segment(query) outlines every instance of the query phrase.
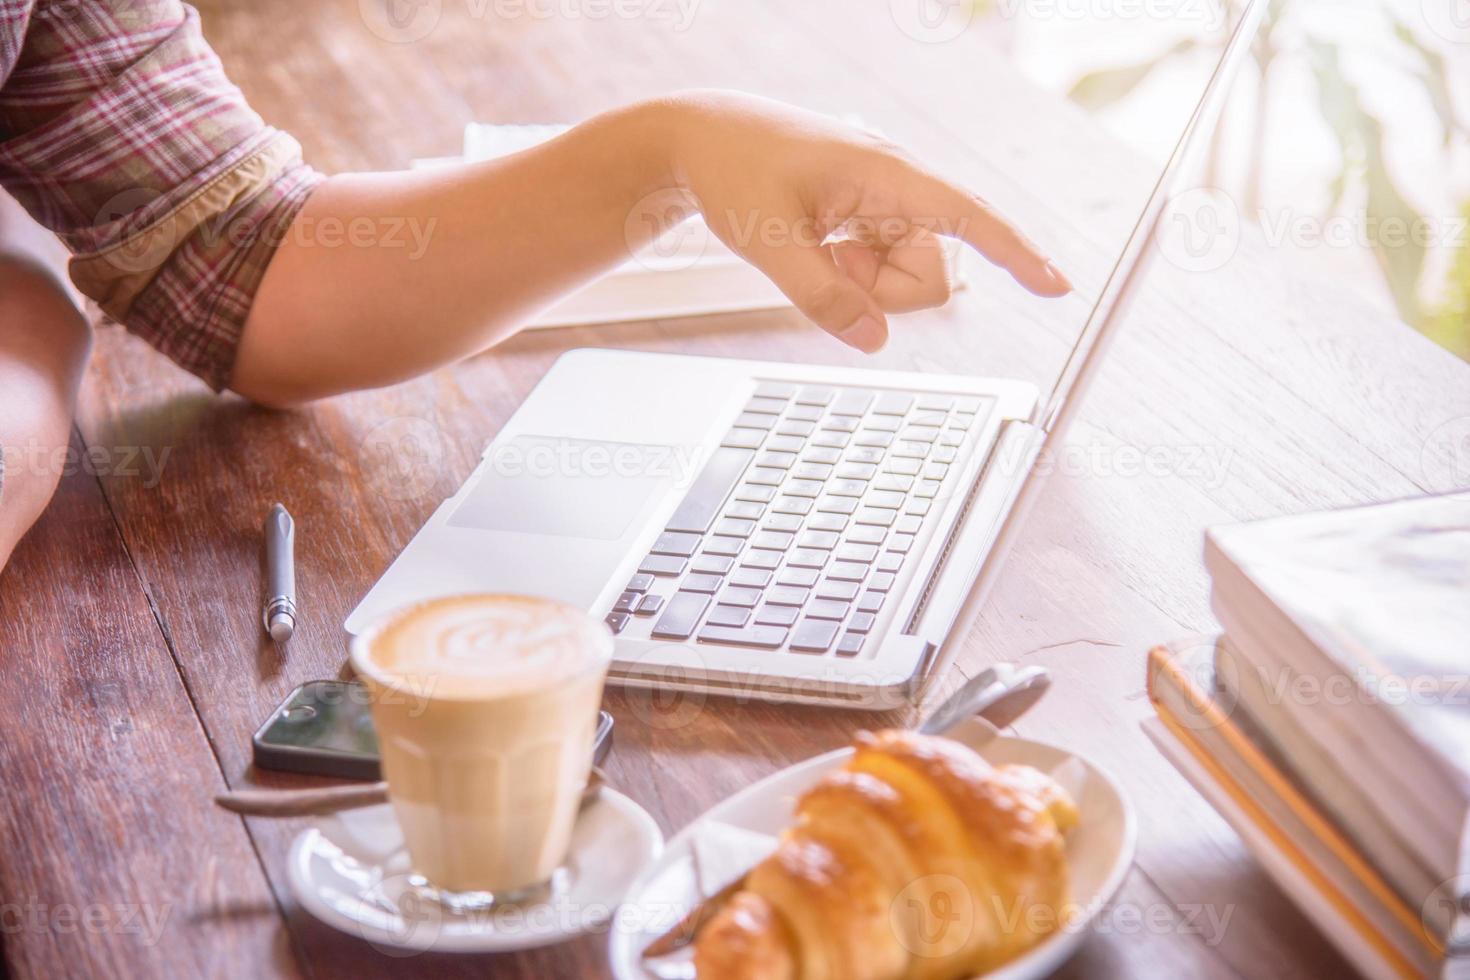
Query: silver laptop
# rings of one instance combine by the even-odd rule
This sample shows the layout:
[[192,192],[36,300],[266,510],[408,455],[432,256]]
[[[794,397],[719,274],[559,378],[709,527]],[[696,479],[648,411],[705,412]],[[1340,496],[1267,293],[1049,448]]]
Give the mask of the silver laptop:
[[611,683],[882,710],[913,700],[968,630],[1043,479],[1035,461],[1050,445],[1058,447],[1145,271],[1166,208],[1214,127],[1228,84],[1247,52],[1266,0],[1253,0],[1236,30],[1054,387],[1045,397],[1029,382],[587,349],[564,354],[505,425],[459,492],[443,503],[346,621],[352,634],[394,607],[437,594],[500,591],[557,597],[603,616],[617,637]]

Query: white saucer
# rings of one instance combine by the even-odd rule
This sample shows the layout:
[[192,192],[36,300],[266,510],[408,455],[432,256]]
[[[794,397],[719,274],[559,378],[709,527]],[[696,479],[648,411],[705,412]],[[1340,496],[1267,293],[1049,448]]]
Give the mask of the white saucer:
[[[629,890],[610,939],[609,958],[617,980],[661,980],[665,977],[692,976],[692,966],[675,955],[651,968],[639,955],[651,941],[679,922],[699,898],[695,852],[697,837],[701,848],[760,851],[757,838],[771,839],[791,823],[795,798],[850,757],[851,749],[841,749],[786,768],[716,805],[675,836]],[[1114,780],[1103,770],[1058,748],[1001,735],[986,722],[972,718],[949,736],[979,751],[991,764],[1023,763],[1053,774],[1076,800],[1081,819],[1066,841],[1072,907],[1067,924],[1027,953],[986,975],[986,980],[1031,980],[1051,974],[1069,958],[1086,934],[1090,922],[1119,889],[1131,866],[1136,832],[1133,811]]]
[[288,859],[288,882],[297,901],[312,915],[341,931],[363,939],[382,951],[485,953],[525,949],[557,943],[606,924],[638,874],[663,849],[662,835],[649,813],[629,798],[606,787],[579,815],[566,865],[566,885],[546,901],[471,913],[454,913],[409,886],[410,867],[401,832],[389,804],[338,813],[295,838]]

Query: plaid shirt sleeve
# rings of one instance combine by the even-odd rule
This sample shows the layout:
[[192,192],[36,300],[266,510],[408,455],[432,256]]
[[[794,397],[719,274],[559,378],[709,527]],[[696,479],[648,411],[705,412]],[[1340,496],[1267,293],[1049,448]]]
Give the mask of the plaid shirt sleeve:
[[[71,277],[106,313],[218,390],[228,384],[245,319],[271,256],[320,175],[302,163],[299,146],[289,136],[267,126],[248,106],[203,38],[196,10],[176,0],[32,0],[21,46],[7,78],[0,64],[0,184],[72,249]],[[26,6],[25,0],[0,0],[0,7]]]

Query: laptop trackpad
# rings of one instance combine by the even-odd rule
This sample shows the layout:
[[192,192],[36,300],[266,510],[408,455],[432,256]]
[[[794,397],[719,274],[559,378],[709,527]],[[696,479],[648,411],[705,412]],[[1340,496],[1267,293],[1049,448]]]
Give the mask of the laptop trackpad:
[[482,476],[449,517],[449,526],[488,530],[609,540],[620,540],[643,510],[659,499],[676,477],[673,462],[677,456],[670,447],[537,436],[517,436],[505,444],[493,446]]

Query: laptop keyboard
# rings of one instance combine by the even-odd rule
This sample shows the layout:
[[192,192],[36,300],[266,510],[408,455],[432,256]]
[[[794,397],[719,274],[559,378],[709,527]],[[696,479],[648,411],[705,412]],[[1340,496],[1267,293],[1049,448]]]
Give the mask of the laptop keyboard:
[[949,484],[959,450],[983,423],[987,398],[767,382],[761,384],[714,452],[605,619],[615,633],[622,633],[640,618],[651,620],[650,638],[843,657],[858,657],[922,532],[953,491]]

